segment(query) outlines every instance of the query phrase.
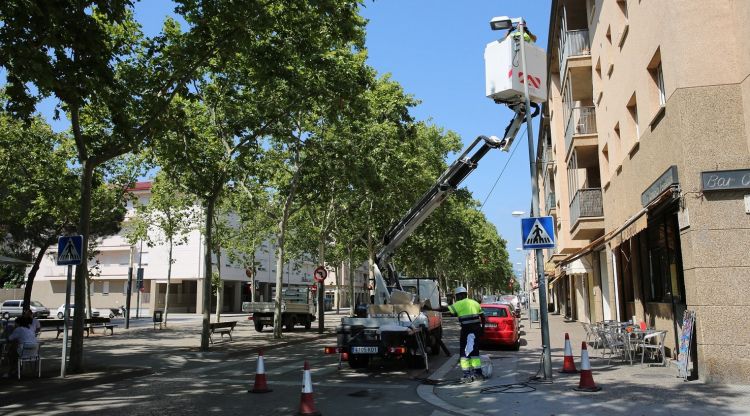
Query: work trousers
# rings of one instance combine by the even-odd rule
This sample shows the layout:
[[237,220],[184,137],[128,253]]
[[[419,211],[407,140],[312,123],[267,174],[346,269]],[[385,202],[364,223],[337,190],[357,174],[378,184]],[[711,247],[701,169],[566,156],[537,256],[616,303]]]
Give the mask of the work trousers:
[[471,373],[472,369],[476,373],[481,373],[481,361],[479,355],[478,340],[481,329],[481,324],[470,324],[468,325],[462,325],[460,335],[460,364],[464,373]]

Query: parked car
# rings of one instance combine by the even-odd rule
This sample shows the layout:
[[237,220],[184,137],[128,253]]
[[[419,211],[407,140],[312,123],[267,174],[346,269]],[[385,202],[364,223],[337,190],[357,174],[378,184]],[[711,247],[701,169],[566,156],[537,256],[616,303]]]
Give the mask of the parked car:
[[[23,310],[23,300],[5,300],[0,307],[0,315],[5,319],[9,319],[12,317],[16,317],[21,315]],[[30,301],[30,308],[34,316],[38,318],[47,318],[50,313],[49,309],[37,301]]]
[[518,296],[514,295],[502,295],[499,300],[508,303],[512,305],[514,313],[517,317],[520,317],[521,309],[521,304]]
[[[63,319],[64,317],[65,305],[63,304],[57,309],[57,313],[56,315],[58,319]],[[96,309],[92,309],[92,317],[99,317],[100,315],[100,311]],[[70,317],[74,316],[74,311],[75,305],[71,303],[70,308]]]
[[508,346],[515,350],[520,349],[520,341],[519,324],[518,319],[515,315],[511,305],[504,303],[494,303],[490,304],[480,304],[485,316],[485,330],[478,340],[481,346]]

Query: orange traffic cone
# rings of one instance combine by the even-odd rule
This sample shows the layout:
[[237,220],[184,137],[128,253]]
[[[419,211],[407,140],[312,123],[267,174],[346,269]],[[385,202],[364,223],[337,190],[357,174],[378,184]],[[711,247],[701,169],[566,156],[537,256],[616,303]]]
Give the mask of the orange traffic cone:
[[601,390],[601,387],[597,387],[593,379],[591,368],[589,360],[586,342],[582,342],[581,361],[581,366],[579,386],[575,390],[579,391],[592,392],[596,392]]
[[303,385],[299,410],[299,415],[318,416],[322,414],[316,410],[313,398],[313,394],[309,362],[305,361],[304,363],[303,380]]
[[569,335],[568,333],[565,333],[564,354],[564,359],[563,368],[558,372],[563,373],[579,373],[575,366],[574,359],[570,342]]
[[259,350],[259,354],[257,362],[257,370],[256,372],[254,386],[252,390],[248,390],[248,392],[253,393],[267,393],[273,391],[268,388],[266,376],[264,366],[264,359],[262,350]]

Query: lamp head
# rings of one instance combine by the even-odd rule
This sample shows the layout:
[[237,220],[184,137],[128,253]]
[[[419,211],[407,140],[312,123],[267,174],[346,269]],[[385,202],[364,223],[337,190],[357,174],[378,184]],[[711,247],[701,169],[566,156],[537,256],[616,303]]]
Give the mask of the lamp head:
[[490,26],[492,30],[505,30],[510,29],[513,25],[510,18],[507,16],[500,16],[494,17],[490,20]]
[[511,18],[507,16],[499,16],[493,17],[490,21],[490,26],[492,30],[505,30],[510,29],[516,24],[522,22],[522,18]]

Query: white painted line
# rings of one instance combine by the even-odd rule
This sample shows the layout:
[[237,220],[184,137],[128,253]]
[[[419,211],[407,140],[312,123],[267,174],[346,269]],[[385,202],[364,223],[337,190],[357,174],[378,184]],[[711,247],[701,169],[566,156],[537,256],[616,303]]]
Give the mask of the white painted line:
[[[423,400],[443,410],[467,416],[477,416],[477,411],[468,411],[448,403],[438,397],[434,392],[436,386],[423,384],[417,387],[417,395]],[[455,367],[458,361],[458,355],[454,354],[437,370],[427,379],[434,380],[440,380],[454,367]]]

